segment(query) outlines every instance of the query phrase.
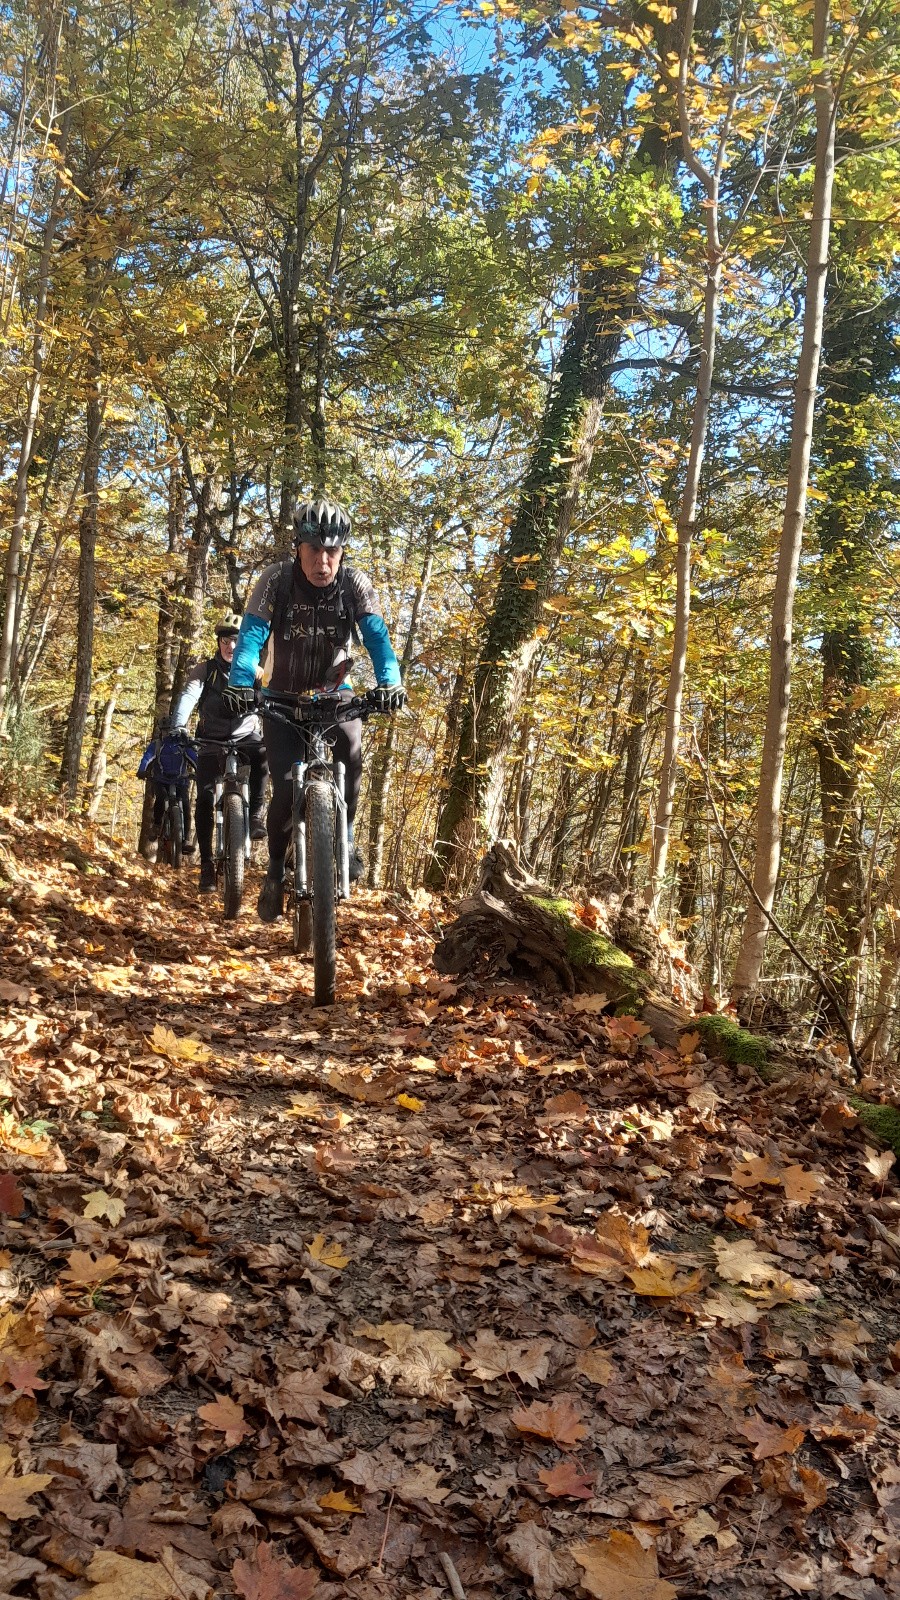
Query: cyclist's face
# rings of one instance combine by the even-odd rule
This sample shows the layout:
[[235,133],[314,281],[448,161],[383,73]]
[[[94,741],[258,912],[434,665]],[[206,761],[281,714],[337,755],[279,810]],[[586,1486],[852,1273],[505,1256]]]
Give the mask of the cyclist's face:
[[309,582],[318,587],[326,587],[333,581],[339,568],[342,554],[341,549],[328,550],[319,548],[303,541],[299,546],[299,557],[303,573]]
[[220,636],[218,642],[219,653],[228,664],[232,661],[235,651],[237,640],[236,636],[232,635],[230,636]]

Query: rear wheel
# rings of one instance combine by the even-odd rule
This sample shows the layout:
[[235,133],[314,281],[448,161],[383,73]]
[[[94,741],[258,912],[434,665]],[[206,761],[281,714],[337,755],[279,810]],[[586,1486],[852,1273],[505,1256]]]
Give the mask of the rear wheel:
[[330,785],[322,782],[312,782],[307,785],[305,814],[308,881],[311,889],[311,911],[314,977],[314,999],[316,1005],[332,1005],[335,997],[336,941],[335,912],[336,904],[334,842],[334,796]]
[[159,830],[156,862],[158,866],[171,866],[171,818],[169,806],[166,804]]
[[180,799],[177,799],[170,807],[169,812],[171,832],[171,858],[172,866],[177,869],[181,867],[183,855],[183,814]]
[[224,796],[223,806],[224,894],[224,917],[231,920],[238,916],[242,902],[245,862],[245,823],[243,799],[239,793],[229,793]]

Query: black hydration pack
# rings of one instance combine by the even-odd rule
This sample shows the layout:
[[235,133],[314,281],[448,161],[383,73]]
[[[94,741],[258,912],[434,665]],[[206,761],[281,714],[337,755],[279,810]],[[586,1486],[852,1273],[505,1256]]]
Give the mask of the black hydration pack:
[[[273,638],[282,637],[286,642],[291,638],[288,620],[293,584],[295,557],[288,556],[283,558],[273,610],[271,630]],[[342,562],[337,575],[337,618],[342,621],[349,621],[351,638],[357,647],[361,647],[362,641],[357,624],[355,606],[348,574]]]

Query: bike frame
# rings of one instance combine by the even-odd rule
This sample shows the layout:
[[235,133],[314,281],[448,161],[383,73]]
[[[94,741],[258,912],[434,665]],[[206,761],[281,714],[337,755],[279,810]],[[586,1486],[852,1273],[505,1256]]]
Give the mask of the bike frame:
[[217,777],[214,790],[214,808],[215,830],[214,841],[215,861],[220,862],[224,857],[224,799],[227,794],[238,793],[242,799],[244,822],[244,859],[249,863],[251,855],[249,786],[249,765],[240,763],[238,758],[239,746],[231,741],[219,741],[203,740],[200,744],[213,744],[226,750],[225,770]]

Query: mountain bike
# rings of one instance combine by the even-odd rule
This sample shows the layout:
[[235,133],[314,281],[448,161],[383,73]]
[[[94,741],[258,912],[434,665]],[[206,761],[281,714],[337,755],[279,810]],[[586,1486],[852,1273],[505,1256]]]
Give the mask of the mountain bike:
[[297,954],[312,951],[314,974],[314,1004],[332,1005],[335,997],[336,948],[336,909],[340,901],[349,898],[349,848],[343,763],[336,760],[328,742],[327,733],[343,722],[358,719],[364,722],[377,708],[368,696],[346,696],[331,689],[302,696],[264,690],[260,714],[294,729],[301,756],[292,766],[293,797],[291,839],[293,861],[287,889],[292,905],[292,943]]
[[181,786],[186,779],[193,780],[196,763],[196,753],[191,747],[184,747],[184,760],[187,770],[178,778],[167,776],[153,778],[156,783],[165,782],[163,813],[158,831],[156,861],[158,865],[166,865],[177,869],[181,867],[186,847],[185,813],[190,814],[189,799],[181,794]]
[[240,762],[241,742],[232,737],[221,740],[205,737],[199,740],[201,749],[208,746],[225,750],[225,769],[217,776],[214,791],[214,820],[213,857],[218,881],[221,875],[223,889],[223,907],[225,919],[232,920],[238,916],[242,903],[245,869],[251,854],[249,782],[249,766]]

